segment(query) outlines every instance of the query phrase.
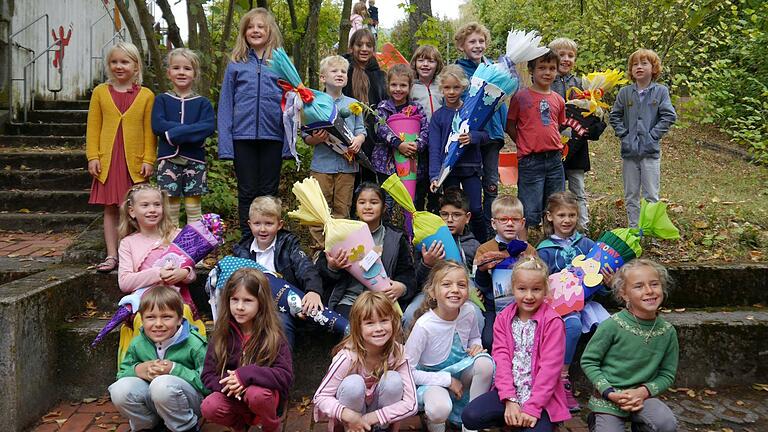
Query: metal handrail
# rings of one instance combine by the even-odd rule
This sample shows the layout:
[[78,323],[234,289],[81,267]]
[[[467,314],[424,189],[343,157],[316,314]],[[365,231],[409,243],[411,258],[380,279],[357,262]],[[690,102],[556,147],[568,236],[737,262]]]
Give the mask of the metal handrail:
[[[119,37],[121,40],[125,40],[125,34],[126,28],[124,27],[118,31],[113,34],[113,36],[102,45],[99,52],[101,56],[93,56],[92,59],[104,59],[105,55],[104,50],[107,46],[114,43],[115,39]],[[107,66],[103,66],[101,69],[100,81],[105,81],[106,68]]]
[[[57,40],[52,43],[42,52],[37,55],[24,66],[23,71],[24,82],[23,87],[23,106],[24,108],[23,123],[27,123],[28,119],[28,113],[30,106],[34,111],[34,97],[32,97],[28,106],[27,101],[27,97],[29,93],[26,77],[28,68],[32,67],[32,81],[35,82],[36,74],[35,66],[37,59],[41,57],[44,54],[48,54],[48,62],[50,62],[50,58],[49,51],[57,51],[50,49],[54,46],[59,46],[59,51],[61,48],[61,41]],[[59,62],[59,81],[60,79],[59,89],[55,90],[50,88],[49,77],[47,77],[47,85],[48,91],[55,92],[61,91],[63,87],[63,62]],[[34,93],[34,88],[31,92]],[[48,72],[47,75],[51,75]]]
[[103,49],[108,43],[113,43],[117,35],[119,34],[121,39],[125,40],[124,32],[125,28],[123,27],[112,35],[112,37],[101,47],[100,52],[101,56],[94,55],[93,41],[94,37],[94,27],[103,19],[108,15],[113,23],[113,29],[114,27],[114,19],[109,10],[107,8],[107,12],[103,15],[100,18],[90,25],[89,33],[89,52],[90,56],[89,71],[89,84],[92,85],[94,81],[93,76],[94,60],[103,59]]

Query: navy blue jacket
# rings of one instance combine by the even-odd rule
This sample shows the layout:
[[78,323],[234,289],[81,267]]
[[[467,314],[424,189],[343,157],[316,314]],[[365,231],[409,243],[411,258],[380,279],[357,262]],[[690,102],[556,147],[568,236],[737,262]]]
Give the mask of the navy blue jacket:
[[[438,178],[445,156],[445,148],[452,129],[452,123],[454,116],[458,110],[444,106],[432,113],[432,119],[429,126],[429,178],[432,182]],[[470,144],[465,147],[463,152],[451,171],[450,176],[464,177],[482,173],[482,160],[480,146],[488,142],[488,133],[484,131],[470,131]]]
[[158,160],[167,159],[179,156],[198,162],[205,163],[205,139],[215,132],[214,110],[210,101],[199,95],[184,99],[170,93],[164,93],[156,96],[152,111],[152,127],[154,134],[158,136]]
[[537,251],[538,255],[548,266],[551,275],[568,267],[571,263],[574,257],[588,252],[594,244],[592,240],[578,232],[574,233],[574,240],[569,248],[563,248],[550,238],[545,239],[537,245]]

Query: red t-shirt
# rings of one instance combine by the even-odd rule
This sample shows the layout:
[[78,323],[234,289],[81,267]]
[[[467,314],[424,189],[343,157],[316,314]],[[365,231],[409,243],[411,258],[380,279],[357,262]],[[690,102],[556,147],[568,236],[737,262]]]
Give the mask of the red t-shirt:
[[565,102],[561,96],[553,91],[547,94],[540,93],[527,88],[519,90],[510,103],[507,120],[516,122],[517,136],[516,144],[518,158],[534,153],[541,153],[556,150],[562,150],[561,136],[559,130],[559,125],[565,123]]

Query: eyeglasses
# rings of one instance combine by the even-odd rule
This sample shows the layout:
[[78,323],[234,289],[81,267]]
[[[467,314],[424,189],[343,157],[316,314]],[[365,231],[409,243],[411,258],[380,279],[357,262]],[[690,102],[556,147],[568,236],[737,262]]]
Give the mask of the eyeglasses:
[[492,218],[492,220],[496,221],[502,224],[517,223],[524,221],[524,218],[520,217],[498,217],[496,218]]
[[450,213],[452,212],[439,212],[439,215],[442,219],[447,220],[451,219],[456,220],[462,217],[466,216],[466,213],[458,212]]

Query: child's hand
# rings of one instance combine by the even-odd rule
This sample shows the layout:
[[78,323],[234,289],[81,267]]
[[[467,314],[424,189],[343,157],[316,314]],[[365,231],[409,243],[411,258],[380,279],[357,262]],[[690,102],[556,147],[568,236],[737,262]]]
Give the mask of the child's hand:
[[169,270],[163,269],[161,271],[161,278],[166,285],[174,285],[186,279],[190,273],[191,270],[188,268],[178,268]]
[[444,245],[443,245],[442,241],[433,241],[429,247],[430,248],[422,248],[421,252],[424,265],[430,268],[434,266],[438,261],[444,259],[445,255]]
[[134,367],[134,371],[136,376],[146,381],[152,381],[153,377],[150,376],[149,371],[150,367],[155,361],[147,361],[138,364]]
[[633,405],[631,401],[630,397],[623,392],[612,392],[608,394],[608,399],[615,404],[621,409],[628,412],[631,412]]
[[417,145],[416,143],[411,141],[412,142],[405,142],[401,143],[398,147],[398,149],[404,156],[408,157],[412,157],[416,154],[417,150]]
[[468,348],[467,352],[471,358],[481,353],[488,352],[480,345],[474,345]]
[[101,171],[101,165],[99,160],[97,159],[93,159],[95,160],[90,160],[88,163],[88,170],[89,174],[93,177],[97,177],[100,175]]
[[513,402],[509,400],[506,400],[505,403],[504,420],[507,426],[521,426],[521,421],[520,417],[522,413],[520,406],[517,402]]
[[166,360],[162,360],[158,359],[153,361],[152,361],[148,368],[148,376],[153,379],[159,376],[169,374],[173,366],[173,362]]
[[638,411],[642,409],[644,400],[651,396],[648,391],[645,387],[639,387],[634,389],[625,390],[621,393],[625,396],[627,402],[623,405],[630,409],[624,411],[629,411],[633,412]]
[[396,281],[391,281],[390,286],[382,291],[387,297],[394,301],[395,301],[399,298],[405,293],[406,289],[405,285],[403,283]]
[[358,432],[369,431],[371,428],[369,424],[365,421],[363,415],[351,409],[344,407],[341,414],[341,419],[345,426],[345,431],[351,431]]
[[141,171],[140,172],[141,176],[147,178],[151,176],[154,171],[154,166],[151,164],[146,163],[142,163]]
[[538,419],[530,415],[523,412],[521,412],[520,417],[520,427],[534,428],[536,424]]
[[611,269],[608,267],[603,267],[600,271],[603,277],[603,281],[602,282],[605,286],[610,288],[615,272]]
[[302,300],[302,312],[306,315],[310,315],[310,312],[317,311],[322,311],[323,309],[322,301],[320,295],[315,292],[310,291],[305,294]]
[[333,254],[329,253],[326,254],[328,268],[333,271],[336,271],[350,267],[352,263],[349,263],[348,258],[349,254],[345,249],[341,249],[339,253],[334,256]]
[[484,303],[484,296],[482,292],[479,288],[476,287],[475,289],[475,293],[477,297],[481,303]]
[[[234,397],[240,400],[240,395],[245,389],[241,382],[239,380],[235,372],[235,371],[227,370],[228,376],[219,381],[226,386],[221,390],[229,397]],[[226,383],[224,382],[226,379]]]
[[362,145],[365,140],[365,136],[363,135],[357,135],[352,141],[349,147],[349,152],[353,154],[357,154],[360,150]]
[[430,192],[435,193],[436,193],[440,186],[438,184],[437,180],[433,181],[432,181],[430,185]]
[[451,392],[455,395],[456,399],[460,399],[462,398],[463,390],[463,385],[460,380],[457,379],[452,377],[451,379],[451,383],[448,389]]
[[464,133],[459,135],[458,140],[461,145],[469,145],[471,142],[471,138],[469,134],[468,133]]

